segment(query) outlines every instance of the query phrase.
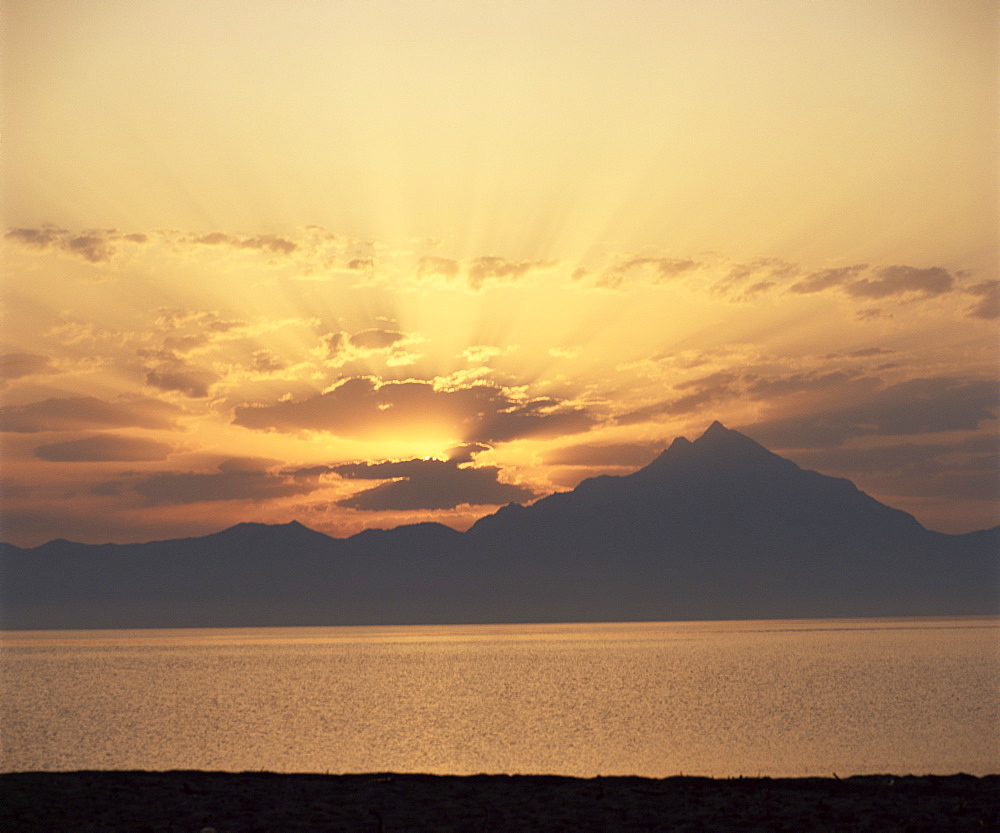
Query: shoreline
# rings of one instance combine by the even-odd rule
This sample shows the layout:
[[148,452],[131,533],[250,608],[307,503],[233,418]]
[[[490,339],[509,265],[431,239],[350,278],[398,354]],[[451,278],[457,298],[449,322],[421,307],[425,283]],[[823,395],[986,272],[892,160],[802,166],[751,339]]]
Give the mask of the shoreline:
[[660,779],[626,776],[583,778],[549,775],[480,775],[458,776],[384,773],[338,775],[183,771],[0,772],[0,829],[8,833],[62,829],[87,830],[203,831],[210,828],[217,833],[276,830],[393,833],[406,830],[462,831],[633,830],[742,831],[750,830],[895,831],[1000,831],[1000,775],[869,775],[840,778],[712,778],[681,776]]

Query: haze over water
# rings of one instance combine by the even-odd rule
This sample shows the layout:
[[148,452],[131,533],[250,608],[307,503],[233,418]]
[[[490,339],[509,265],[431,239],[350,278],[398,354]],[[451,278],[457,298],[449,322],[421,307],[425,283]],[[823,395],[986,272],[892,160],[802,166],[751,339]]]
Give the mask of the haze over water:
[[792,776],[877,773],[985,773],[1000,771],[999,620],[992,618],[322,628],[10,632],[3,633],[2,770],[150,769],[261,770],[296,772],[554,773],[579,776],[614,775]]

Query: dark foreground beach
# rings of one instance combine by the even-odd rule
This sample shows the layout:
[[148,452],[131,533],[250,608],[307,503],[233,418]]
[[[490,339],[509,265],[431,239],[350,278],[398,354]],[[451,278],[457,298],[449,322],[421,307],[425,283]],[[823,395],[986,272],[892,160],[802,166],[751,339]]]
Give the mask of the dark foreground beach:
[[8,773],[0,775],[0,831],[152,831],[236,833],[246,831],[334,831],[398,833],[405,831],[834,831],[904,831],[908,833],[954,831],[1000,831],[1000,776],[868,776],[847,778],[743,779],[601,777],[590,779],[549,776],[326,775],[253,773],[236,774],[181,771],[143,772]]

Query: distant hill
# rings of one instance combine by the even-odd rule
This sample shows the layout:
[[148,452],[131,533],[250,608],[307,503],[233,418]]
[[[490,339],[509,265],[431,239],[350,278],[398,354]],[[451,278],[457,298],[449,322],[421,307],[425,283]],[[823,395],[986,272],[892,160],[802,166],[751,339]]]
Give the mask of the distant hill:
[[438,524],[419,524],[335,539],[293,522],[285,525],[242,524],[206,537],[126,545],[87,545],[58,540],[28,550],[0,544],[0,628],[67,628],[588,621],[988,614],[1000,612],[1000,527],[960,536],[926,530],[912,516],[879,503],[847,481],[805,470],[716,422],[694,443],[680,437],[650,465],[628,476],[589,478],[571,492],[552,495],[526,507],[510,504],[461,533]]

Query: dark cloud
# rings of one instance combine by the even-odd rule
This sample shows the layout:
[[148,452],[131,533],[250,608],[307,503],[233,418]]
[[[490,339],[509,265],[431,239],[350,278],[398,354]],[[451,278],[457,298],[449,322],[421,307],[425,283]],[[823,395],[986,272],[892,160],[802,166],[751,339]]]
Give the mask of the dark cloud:
[[690,390],[691,392],[675,399],[658,402],[617,417],[617,423],[624,425],[634,424],[663,417],[676,416],[696,412],[708,406],[740,395],[740,374],[728,372],[719,372],[701,378],[685,381],[674,386],[675,390]]
[[482,385],[452,390],[437,390],[429,382],[411,381],[379,384],[370,377],[354,377],[346,380],[331,390],[304,400],[279,402],[271,405],[246,405],[236,407],[233,423],[252,429],[296,432],[304,430],[322,431],[343,436],[373,438],[447,432],[470,442],[492,443],[533,436],[547,436],[584,431],[592,426],[594,419],[587,412],[552,399],[515,400],[498,388]]
[[583,267],[576,268],[571,275],[571,279],[578,282],[586,279],[595,287],[605,289],[621,289],[631,281],[643,281],[654,284],[662,284],[701,266],[700,262],[694,260],[662,257],[634,257],[610,266],[599,273],[595,273]]
[[993,319],[1000,318],[1000,281],[995,280],[980,283],[966,288],[965,293],[979,298],[979,300],[967,310],[967,314],[974,318]]
[[578,466],[617,466],[631,468],[638,468],[646,465],[662,450],[661,446],[645,443],[621,443],[603,445],[585,444],[566,447],[547,453],[544,457],[544,463],[551,465]]
[[[848,266],[818,270],[798,279],[788,286],[788,292],[796,294],[811,294],[828,291],[838,291],[855,298],[881,299],[914,296],[932,297],[945,294],[956,289],[956,276],[942,267],[919,268],[906,265],[892,265],[873,270],[866,264],[856,264]],[[798,268],[780,261],[764,260],[734,268],[728,277],[717,285],[717,289],[728,291],[735,285],[768,269],[773,277],[786,279],[798,275]],[[867,310],[858,314],[859,318],[881,317],[878,310]]]
[[132,461],[148,461],[165,460],[172,450],[172,446],[164,443],[145,439],[107,434],[102,434],[64,442],[42,445],[35,448],[34,455],[40,459],[57,462]]
[[29,248],[42,249],[48,249],[57,245],[68,232],[54,227],[44,227],[40,229],[24,228],[13,228],[5,234],[5,238],[21,244]]
[[993,501],[1000,495],[1000,438],[994,432],[983,432],[960,441],[945,443],[904,443],[858,448],[812,449],[794,453],[795,461],[810,468],[851,478],[870,488],[888,494],[912,497],[941,497]]
[[474,259],[468,263],[466,269],[469,286],[476,290],[480,289],[488,282],[502,282],[507,283],[514,282],[523,279],[531,270],[549,268],[555,264],[551,261],[526,261],[516,262],[493,256],[485,256]]
[[1000,436],[984,432],[959,441],[944,443],[896,443],[856,448],[820,448],[799,452],[795,459],[821,471],[845,471],[861,473],[904,471],[925,476],[948,470],[967,470],[971,467],[995,470],[1000,462]]
[[417,276],[422,279],[443,278],[450,281],[455,279],[458,275],[460,266],[457,260],[434,256],[424,256],[417,263]]
[[[896,351],[879,347],[872,347],[868,348],[862,348],[845,352],[836,352],[825,354],[820,358],[825,360],[862,359],[883,357],[896,354]],[[882,367],[892,366],[884,363],[877,366]]]
[[75,234],[49,225],[39,229],[25,228],[13,228],[5,234],[5,238],[16,242],[26,247],[41,250],[60,249],[95,264],[108,262],[117,254],[119,241],[125,241],[135,244],[145,243],[148,239],[145,234],[132,233],[124,234],[114,229],[89,230],[79,234]]
[[651,276],[653,283],[660,283],[671,280],[686,272],[690,271],[700,266],[699,262],[688,259],[680,259],[660,257],[638,257],[629,260],[613,268],[606,273],[606,277],[618,274],[625,276],[631,273],[640,272]]
[[406,338],[405,334],[396,330],[369,329],[350,335],[349,342],[354,347],[369,350],[378,350],[390,348]]
[[837,358],[844,356],[851,358],[866,358],[878,356],[892,355],[897,351],[878,347],[856,349],[843,354],[829,354],[824,358]]
[[163,330],[176,330],[186,328],[192,328],[197,330],[196,334],[207,340],[205,333],[220,333],[230,331],[245,324],[241,321],[233,319],[222,319],[217,312],[186,309],[186,308],[165,308],[159,308],[155,322],[157,327]]
[[855,313],[855,318],[860,321],[883,319],[891,319],[895,316],[878,308],[867,308],[869,309],[860,310]]
[[460,467],[456,461],[418,460],[392,462],[344,464],[331,469],[345,479],[384,480],[390,481],[340,501],[338,505],[363,511],[408,510],[442,510],[464,505],[499,505],[530,500],[536,497],[535,493],[523,487],[499,482],[497,467]]
[[138,481],[134,486],[135,491],[146,498],[150,504],[181,504],[235,500],[265,500],[307,493],[313,490],[313,484],[270,471],[276,461],[252,458],[232,458],[218,464],[217,471],[208,473],[188,472],[164,472],[151,475]]
[[127,488],[127,484],[123,481],[107,481],[95,485],[90,489],[90,493],[102,497],[117,497],[123,494]]
[[323,335],[320,340],[323,345],[327,358],[334,358],[344,350],[347,344],[348,335],[342,332],[332,332]]
[[6,479],[0,480],[0,496],[7,500],[29,498],[33,495],[35,490],[27,485],[13,482]]
[[203,245],[218,246],[228,246],[233,248],[266,251],[277,254],[289,255],[299,247],[296,243],[286,238],[272,235],[263,235],[248,237],[239,237],[219,232],[214,232],[208,234],[194,237],[193,242]]
[[708,389],[723,389],[728,390],[732,384],[740,378],[739,374],[728,371],[721,371],[709,375],[679,382],[673,386],[677,390],[681,390],[694,389],[700,391]]
[[76,254],[91,263],[102,263],[111,259],[117,250],[106,237],[95,235],[82,235],[68,239],[63,242],[63,248],[72,253]]
[[450,449],[447,453],[447,459],[451,462],[460,464],[472,462],[476,454],[490,450],[490,446],[480,443],[465,443]]
[[994,418],[1000,411],[1000,399],[996,383],[981,379],[939,378],[915,379],[885,387],[876,388],[863,395],[845,399],[843,404],[816,413],[760,422],[741,429],[766,446],[775,449],[835,447],[852,438],[873,435],[892,436],[975,429],[984,421]]
[[853,296],[876,298],[883,298],[896,295],[917,294],[928,296],[939,295],[949,292],[954,286],[954,278],[948,271],[940,267],[936,267],[921,269],[903,265],[885,267],[877,271],[875,277],[858,279],[844,285],[844,291]]
[[646,406],[618,417],[619,424],[630,424],[699,412],[716,405],[741,399],[769,403],[780,398],[799,396],[796,416],[758,423],[746,429],[767,447],[796,448],[839,445],[851,437],[867,435],[900,435],[971,429],[1000,409],[1000,387],[981,379],[922,378],[886,386],[878,377],[835,371],[766,376],[753,372],[721,372],[679,383],[674,389],[684,395]]
[[865,264],[821,270],[810,274],[801,280],[791,285],[788,291],[798,294],[809,294],[840,287],[857,277],[857,275],[869,267]]
[[209,343],[210,339],[210,335],[206,333],[178,336],[168,336],[163,339],[163,348],[161,355],[177,359],[179,354],[186,354],[198,349]]
[[352,258],[346,265],[348,270],[362,272],[371,272],[375,267],[375,262],[374,258],[369,256],[370,257],[362,257]]
[[752,282],[753,286],[776,285],[799,273],[799,266],[779,258],[759,258],[752,261],[732,266],[727,274],[712,286],[712,292],[718,295],[733,296],[733,300],[747,300],[745,285]]
[[254,371],[260,373],[274,373],[282,370],[287,366],[284,362],[276,357],[271,351],[264,349],[254,351],[251,359],[250,368]]
[[173,429],[182,411],[174,405],[148,397],[136,397],[109,402],[93,397],[69,397],[65,398],[51,398],[26,405],[0,407],[0,430],[8,432],[31,433],[46,431],[67,431],[96,428],[117,428],[134,427],[156,429]]
[[178,392],[189,398],[203,398],[209,395],[211,386],[221,378],[213,372],[188,367],[177,361],[148,371],[145,378],[146,383],[161,390]]
[[[814,393],[821,390],[845,385],[853,379],[841,370],[827,373],[803,373],[774,378],[764,378],[748,375],[745,380],[745,392],[756,399],[767,399],[799,393]],[[875,384],[874,379],[870,384]]]
[[30,353],[7,353],[0,355],[0,384],[26,377],[49,374],[57,372],[51,364],[51,360],[48,356]]
[[746,288],[742,294],[736,298],[736,300],[746,302],[754,300],[772,289],[777,285],[775,281],[765,280],[753,284]]

